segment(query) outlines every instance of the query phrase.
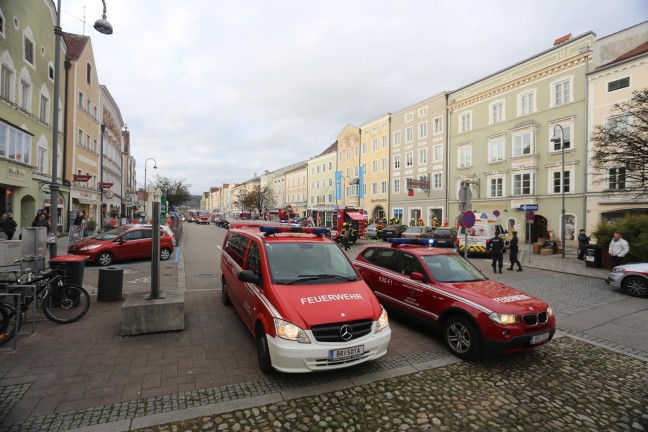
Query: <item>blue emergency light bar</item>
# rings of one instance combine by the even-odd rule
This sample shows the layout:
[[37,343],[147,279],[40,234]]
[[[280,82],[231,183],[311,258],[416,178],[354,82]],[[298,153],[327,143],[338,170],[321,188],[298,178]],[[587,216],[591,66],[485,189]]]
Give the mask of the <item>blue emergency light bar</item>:
[[273,234],[286,233],[312,234],[319,235],[324,235],[328,232],[328,228],[320,227],[311,227],[289,226],[260,226],[259,230],[267,235]]
[[432,247],[436,245],[436,240],[432,238],[387,238],[386,241],[394,246],[402,245],[406,244],[413,245],[420,245],[425,246]]

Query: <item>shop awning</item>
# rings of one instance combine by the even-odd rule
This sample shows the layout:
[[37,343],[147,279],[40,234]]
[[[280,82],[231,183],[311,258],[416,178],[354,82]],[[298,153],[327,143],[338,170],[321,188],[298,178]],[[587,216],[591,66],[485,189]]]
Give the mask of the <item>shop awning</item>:
[[360,213],[356,212],[344,212],[350,217],[355,220],[365,220],[364,216]]
[[93,205],[99,204],[99,202],[95,200],[84,199],[80,199],[74,198],[74,200],[78,201],[80,204]]

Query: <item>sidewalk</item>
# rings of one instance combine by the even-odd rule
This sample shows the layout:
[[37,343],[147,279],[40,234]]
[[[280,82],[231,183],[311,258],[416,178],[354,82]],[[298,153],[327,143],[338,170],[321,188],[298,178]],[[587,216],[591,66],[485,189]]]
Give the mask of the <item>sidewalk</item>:
[[[587,267],[585,262],[581,262],[576,259],[577,255],[576,251],[565,250],[565,259],[561,253],[550,255],[531,254],[530,259],[528,250],[521,250],[518,257],[523,267],[527,267],[546,270],[563,273],[592,277],[606,280],[610,270],[602,268]],[[508,254],[505,254],[504,263],[507,264]]]

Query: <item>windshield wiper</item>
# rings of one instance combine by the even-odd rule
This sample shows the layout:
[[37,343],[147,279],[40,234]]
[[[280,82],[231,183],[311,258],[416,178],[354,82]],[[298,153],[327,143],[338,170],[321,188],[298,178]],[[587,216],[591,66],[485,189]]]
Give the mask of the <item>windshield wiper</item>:
[[298,279],[284,283],[287,284],[294,284],[300,282],[312,280],[317,280],[331,278],[340,280],[351,281],[357,281],[357,278],[333,274],[318,274],[316,275],[298,275]]

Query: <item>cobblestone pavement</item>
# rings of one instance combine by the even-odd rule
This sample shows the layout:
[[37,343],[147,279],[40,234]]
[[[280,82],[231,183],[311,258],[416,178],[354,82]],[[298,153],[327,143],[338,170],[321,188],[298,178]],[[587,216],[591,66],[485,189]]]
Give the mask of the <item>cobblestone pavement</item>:
[[643,431],[648,429],[648,363],[568,337],[562,337],[535,351],[509,357],[477,362],[461,362],[303,398],[289,399],[276,403],[138,429],[143,432],[168,431],[472,431]]

